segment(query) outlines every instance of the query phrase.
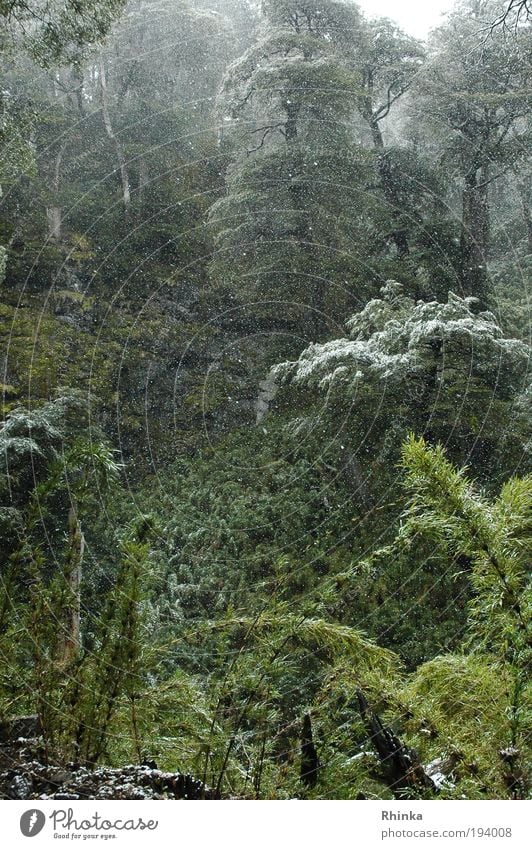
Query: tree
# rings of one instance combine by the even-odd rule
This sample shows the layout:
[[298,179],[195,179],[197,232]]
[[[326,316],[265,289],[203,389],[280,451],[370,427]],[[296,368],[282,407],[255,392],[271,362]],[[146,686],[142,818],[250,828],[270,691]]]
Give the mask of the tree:
[[530,0],[509,0],[498,16],[492,21],[492,29],[501,26],[509,28],[516,27],[522,22],[532,20],[532,8]]
[[[0,0],[0,48],[7,57],[17,51],[28,56],[40,67],[71,63],[76,68],[87,50],[105,37],[116,17],[124,6],[125,0],[61,0],[57,3],[51,3],[46,0],[32,0],[28,3],[23,0]],[[26,103],[23,107],[11,90],[3,85],[0,95],[0,140],[2,147],[0,158],[0,198],[2,194],[2,185],[23,173],[32,172],[35,166],[34,149],[30,141],[31,132],[36,122],[32,109]],[[0,284],[4,278],[7,260],[6,248],[0,244]],[[51,232],[54,239],[60,231],[60,220],[55,212],[51,219]],[[56,186],[60,180],[57,169]]]
[[[214,97],[224,70],[234,48],[230,41],[229,22],[222,15],[195,8],[186,0],[143,0],[128,6],[112,31],[106,46],[101,50],[97,65],[98,95],[106,134],[113,146],[121,182],[123,208],[127,215],[132,201],[132,191],[137,194],[135,207],[139,210],[149,191],[156,167],[177,167],[170,154],[177,148],[186,158],[193,157],[199,142],[197,137],[205,128],[212,115]],[[92,76],[88,68],[85,76]]]
[[[185,265],[192,250],[202,254],[203,234],[196,226],[211,196],[206,184],[218,176],[214,134],[206,129],[211,124],[214,96],[232,49],[230,24],[222,15],[198,10],[183,0],[131,2],[107,35],[104,44],[81,56],[76,64],[39,70],[22,55],[7,77],[19,100],[32,108],[31,172],[24,179],[16,168],[11,174],[2,203],[3,238],[10,249],[10,286],[22,282],[48,286],[52,277],[59,291],[71,290],[76,298],[104,277],[107,283],[124,284],[136,267],[131,296],[144,297],[147,287],[153,289],[155,267],[168,280],[168,268]],[[102,270],[101,257],[106,255],[105,274]],[[143,268],[150,257],[150,275]]]
[[529,33],[519,28],[514,38],[508,38],[502,30],[496,29],[488,39],[484,30],[487,17],[501,7],[490,0],[470,0],[451,15],[448,22],[435,33],[429,58],[421,83],[423,95],[421,117],[436,123],[440,131],[448,134],[444,147],[447,158],[456,165],[462,199],[460,263],[461,294],[477,296],[485,303],[488,293],[488,265],[490,249],[490,187],[505,171],[511,162],[527,144],[528,133],[523,121],[530,109],[528,50]]
[[272,0],[264,5],[264,20],[259,42],[230,67],[223,86],[224,135],[230,161],[226,179],[226,193],[209,211],[217,253],[211,272],[217,287],[226,289],[229,304],[252,300],[254,317],[279,328],[293,327],[295,320],[302,320],[314,335],[323,333],[329,317],[336,316],[339,305],[355,293],[343,290],[348,268],[354,269],[357,234],[371,238],[371,224],[361,210],[360,191],[367,173],[367,157],[354,143],[351,126],[356,99],[356,78],[346,54],[358,44],[359,18],[355,6],[330,0],[325,3]]
[[[107,746],[108,729],[125,691],[139,691],[141,659],[144,645],[141,628],[141,603],[146,580],[150,521],[144,518],[134,524],[119,543],[120,557],[116,575],[108,576],[106,590],[95,607],[91,598],[98,581],[94,574],[83,575],[86,531],[105,507],[110,493],[116,492],[119,468],[96,427],[87,438],[88,410],[81,393],[65,393],[33,412],[21,409],[13,411],[0,431],[0,448],[4,467],[0,482],[5,503],[0,512],[2,536],[2,560],[0,571],[0,643],[3,656],[17,633],[16,645],[8,651],[11,661],[25,671],[11,685],[11,701],[37,711],[49,757],[80,756],[89,760],[99,758]],[[91,538],[89,534],[89,563],[94,568],[94,551],[90,551]]]
[[[492,499],[487,497],[471,479],[466,468],[458,469],[449,462],[441,445],[432,446],[411,434],[401,449],[402,482],[407,498],[393,541],[344,573],[325,578],[317,593],[346,597],[347,606],[358,591],[366,600],[358,621],[366,621],[368,590],[384,566],[393,582],[393,564],[402,557],[408,565],[409,588],[396,615],[408,619],[411,630],[423,641],[424,623],[420,625],[421,607],[430,604],[430,591],[419,601],[415,584],[427,550],[436,559],[432,575],[432,593],[437,593],[448,572],[452,582],[461,579],[470,585],[465,611],[451,652],[434,640],[431,653],[405,675],[391,669],[384,678],[366,680],[371,693],[366,699],[365,685],[349,665],[336,669],[312,703],[313,724],[322,740],[321,754],[327,763],[327,780],[343,786],[341,798],[353,798],[358,791],[381,797],[384,789],[374,790],[369,777],[375,777],[376,765],[367,748],[376,747],[381,762],[379,778],[409,797],[423,797],[425,783],[444,798],[526,798],[530,782],[526,766],[530,728],[530,688],[528,672],[532,642],[529,568],[531,477],[509,479]],[[353,715],[357,701],[365,721],[367,737],[360,737]],[[442,606],[452,604],[452,590],[441,601]],[[378,704],[377,715],[368,709],[367,702]],[[391,644],[402,656],[403,642]],[[367,585],[361,584],[367,569]]]
[[362,50],[355,52],[353,61],[360,75],[360,93],[357,99],[358,109],[369,129],[372,142],[377,155],[377,167],[384,197],[390,208],[391,217],[394,223],[391,235],[399,256],[403,257],[409,253],[408,230],[403,219],[404,202],[402,196],[401,175],[403,171],[393,148],[386,150],[382,127],[382,123],[389,117],[394,105],[408,90],[420,70],[424,54],[420,43],[404,33],[387,19],[374,19],[366,24],[363,30]]
[[468,480],[464,469],[457,471],[447,459],[441,445],[430,447],[422,440],[411,436],[403,446],[402,463],[407,472],[404,484],[410,496],[406,522],[402,531],[405,536],[427,534],[446,548],[453,559],[464,558],[469,568],[475,593],[471,603],[470,639],[474,647],[507,659],[524,674],[528,664],[532,647],[531,610],[529,602],[530,576],[527,570],[527,546],[532,533],[532,476],[510,479],[503,486],[495,502],[490,505]]
[[61,0],[57,3],[51,3],[46,0],[32,0],[28,3],[23,0],[2,0],[0,7],[0,18],[3,24],[2,33],[2,47],[22,49],[28,52],[37,63],[47,66],[52,64],[74,62],[78,61],[83,51],[102,40],[108,32],[114,20],[125,4],[125,0]]
[[517,339],[505,339],[492,313],[479,312],[474,299],[462,299],[450,292],[447,304],[416,302],[405,296],[400,285],[391,280],[381,291],[382,298],[371,301],[348,321],[349,337],[309,346],[296,361],[275,366],[273,373],[279,381],[320,399],[317,412],[302,420],[294,420],[303,434],[316,429],[338,446],[344,442],[340,456],[359,465],[358,495],[362,496],[368,479],[377,471],[382,483],[386,467],[395,461],[400,444],[410,429],[423,434],[432,442],[443,441],[454,459],[464,462],[468,458],[480,474],[490,476],[524,461],[523,450],[529,439],[525,399],[528,386],[529,347]]
[[[531,589],[528,556],[532,534],[532,477],[512,478],[505,483],[496,499],[488,502],[468,479],[465,469],[456,470],[446,458],[442,446],[430,447],[422,440],[411,436],[403,447],[402,462],[406,471],[405,486],[411,498],[399,536],[403,542],[425,536],[435,545],[441,546],[452,560],[466,565],[473,588],[468,632],[465,643],[473,658],[484,659],[493,677],[501,674],[507,681],[506,742],[498,753],[491,753],[512,798],[526,798],[527,783],[524,765],[529,719],[527,704],[530,694],[529,670],[532,650]],[[446,659],[436,659],[434,666],[443,666]],[[422,668],[417,675],[422,681],[427,671]]]
[[[87,437],[88,411],[86,400],[81,393],[65,392],[56,399],[31,412],[24,409],[16,409],[7,418],[0,431],[1,471],[0,481],[6,504],[2,509],[4,532],[2,567],[3,571],[4,611],[10,606],[9,593],[17,583],[22,589],[30,577],[44,587],[55,580],[61,587],[61,611],[57,610],[57,662],[67,666],[80,650],[80,620],[82,601],[82,573],[85,545],[83,521],[100,506],[98,501],[116,482],[119,468],[101,435],[94,441]],[[47,540],[49,552],[45,555],[35,553],[41,533]],[[36,574],[31,574],[37,560],[41,563]]]

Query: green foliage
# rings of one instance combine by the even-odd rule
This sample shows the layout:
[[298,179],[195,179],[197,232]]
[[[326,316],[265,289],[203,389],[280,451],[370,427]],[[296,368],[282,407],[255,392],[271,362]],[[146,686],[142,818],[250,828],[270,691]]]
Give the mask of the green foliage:
[[[346,39],[357,30],[359,20],[356,8],[342,3],[265,3],[263,33],[257,44],[229,68],[224,84],[225,141],[229,148],[230,164],[226,179],[227,194],[211,207],[209,218],[218,254],[210,269],[214,287],[224,289],[237,306],[252,299],[255,320],[277,324],[306,324],[321,334],[328,315],[334,320],[345,299],[352,297],[358,281],[354,274],[357,263],[357,238],[373,239],[370,216],[361,216],[360,201],[362,188],[369,175],[368,158],[353,139],[351,126],[357,80],[345,53]],[[344,202],[339,206],[337,190],[340,186]]]
[[402,529],[404,534],[423,534],[446,545],[449,555],[455,560],[462,558],[469,566],[475,595],[472,605],[471,637],[474,645],[511,661],[517,667],[525,669],[530,661],[530,581],[528,554],[530,549],[532,513],[532,478],[512,479],[504,485],[498,499],[490,506],[473,488],[466,478],[464,470],[456,471],[445,457],[441,446],[429,449],[423,441],[411,438],[403,450],[403,462],[407,470],[406,487],[412,494],[409,509],[409,520]]
[[302,595],[317,585],[329,571],[351,562],[357,541],[348,489],[324,463],[316,461],[311,452],[298,451],[296,441],[286,438],[281,427],[272,422],[269,432],[242,430],[220,444],[215,452],[207,452],[191,461],[180,460],[166,473],[163,487],[142,495],[159,516],[163,530],[156,545],[161,578],[157,581],[156,614],[162,628],[173,627],[188,620],[211,619],[213,615],[222,615],[230,606],[235,611],[245,611],[274,592],[286,599]]
[[[146,638],[142,632],[146,625],[142,620],[142,605],[147,586],[148,544],[143,538],[146,532],[139,530],[130,538],[122,542],[121,558],[114,586],[108,594],[104,609],[98,620],[90,647],[80,660],[73,692],[70,696],[71,710],[77,725],[75,736],[77,754],[86,762],[96,763],[107,755],[113,738],[114,720],[121,701],[129,700],[133,705],[145,688]],[[133,713],[131,721],[136,721]]]
[[107,745],[112,762],[119,764],[129,761],[155,760],[161,769],[199,775],[202,768],[204,752],[215,735],[221,743],[224,738],[224,730],[217,726],[213,730],[204,683],[179,669],[169,676],[164,676],[150,684],[146,681],[133,692],[129,693],[119,701],[113,724],[113,733],[108,736]]
[[414,110],[430,132],[435,129],[438,134],[445,128],[440,144],[442,159],[456,168],[456,178],[453,182],[460,193],[462,202],[459,275],[462,293],[480,298],[485,305],[490,293],[489,266],[492,250],[491,225],[492,199],[491,184],[517,159],[526,160],[530,144],[530,133],[526,118],[530,110],[528,46],[529,33],[527,28],[516,26],[512,39],[502,27],[493,27],[487,39],[485,33],[502,12],[503,6],[498,0],[469,0],[456,8],[444,25],[435,31],[431,44],[430,59],[418,81],[420,98]]
[[[71,631],[70,620],[82,603],[79,596],[84,545],[82,525],[98,512],[106,495],[116,486],[118,467],[107,444],[87,441],[88,417],[87,400],[82,393],[71,390],[34,411],[19,409],[12,412],[2,427],[0,438],[4,467],[0,483],[4,501],[1,576],[1,641],[3,647],[17,634],[17,645],[14,652],[7,650],[7,656],[27,671],[15,685],[15,694],[8,697],[27,702],[33,700],[42,718],[48,744],[55,746],[56,717],[61,715],[61,701],[65,680],[63,652],[67,641],[79,641],[79,633]],[[72,583],[73,573],[78,570],[76,587]],[[100,434],[93,430],[93,439]]]
[[[9,91],[5,91],[0,94],[0,112],[1,116],[0,131],[0,187],[4,187],[22,173],[35,173],[34,153],[28,138],[31,126],[30,115],[21,103]],[[3,280],[3,276],[0,272],[0,284]]]
[[391,280],[381,291],[382,298],[371,301],[348,321],[349,337],[307,347],[296,361],[277,365],[272,373],[282,383],[306,390],[311,404],[318,398],[319,412],[309,420],[313,427],[322,426],[329,434],[345,439],[363,462],[383,473],[383,466],[398,459],[399,446],[409,430],[425,434],[432,441],[442,440],[456,461],[470,459],[477,472],[490,477],[496,469],[515,468],[529,439],[528,419],[522,407],[528,384],[529,348],[519,340],[504,338],[492,313],[477,313],[475,300],[460,298],[450,292],[447,304],[416,302],[404,295],[401,285]]
[[114,19],[123,7],[125,0],[67,0],[57,3],[50,3],[45,0],[34,0],[30,3],[26,3],[21,0],[10,2],[3,1],[0,5],[0,16],[4,26],[3,38],[8,46],[26,49],[38,63],[46,65],[58,62],[78,61],[82,50],[101,40],[107,33]]
[[[472,653],[464,657],[441,657],[422,666],[415,672],[411,693],[414,699],[429,699],[424,715],[432,721],[434,732],[428,736],[434,738],[456,720],[460,727],[452,730],[446,745],[456,747],[459,776],[482,775],[473,793],[507,793],[519,797],[527,792],[526,762],[530,732],[530,687],[528,677],[531,641],[531,606],[529,561],[532,482],[529,477],[521,479],[513,478],[504,485],[497,499],[490,503],[475,491],[464,470],[455,470],[446,458],[441,447],[430,448],[422,440],[411,437],[403,448],[403,463],[406,470],[405,484],[411,500],[398,538],[407,542],[421,535],[442,549],[452,561],[461,563],[467,569],[473,590],[465,646]],[[485,729],[480,736],[473,726],[480,716]],[[514,753],[508,758],[505,753],[508,748]],[[467,688],[463,682],[466,677],[469,681]]]

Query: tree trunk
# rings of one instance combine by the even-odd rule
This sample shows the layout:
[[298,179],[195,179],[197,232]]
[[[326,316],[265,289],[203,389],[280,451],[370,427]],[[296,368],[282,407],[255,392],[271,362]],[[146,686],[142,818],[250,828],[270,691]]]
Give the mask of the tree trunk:
[[294,101],[286,100],[284,106],[286,114],[285,131],[285,136],[287,143],[291,143],[295,141],[298,135],[297,122],[301,106],[300,102]]
[[109,138],[114,144],[122,188],[122,197],[124,209],[127,216],[130,203],[130,184],[125,157],[122,146],[113,129],[109,111],[105,64],[102,56],[100,56],[99,71],[100,90],[102,107],[102,116],[106,132]]
[[48,236],[47,234],[48,241],[56,244],[61,241],[62,223],[62,208],[57,206],[46,207],[46,213],[48,224]]
[[384,140],[380,129],[379,122],[371,115],[369,121],[372,140],[374,145],[375,149],[380,151],[384,151]]
[[532,175],[528,175],[518,180],[517,187],[520,199],[527,240],[527,253],[532,256],[532,212],[531,208],[532,186]]
[[301,736],[301,763],[300,778],[302,783],[310,788],[315,786],[318,779],[319,761],[316,749],[313,740],[313,736],[310,716],[308,713],[304,715]]
[[145,190],[149,181],[148,166],[145,158],[141,156],[139,164],[138,200],[139,211],[140,209],[142,211],[145,194]]
[[72,506],[69,511],[68,522],[69,545],[65,567],[65,575],[68,585],[68,600],[64,610],[62,634],[60,635],[59,658],[60,664],[67,665],[74,659],[80,647],[80,622],[82,565],[85,545],[80,523],[77,514],[76,507]]
[[[296,181],[291,183],[287,189],[292,200],[294,209],[298,214],[298,224],[294,234],[300,249],[302,253],[308,256],[308,269],[312,268],[313,235],[309,225],[309,209],[303,186]],[[313,282],[309,283],[310,288],[308,300],[313,312],[310,324],[316,340],[320,339],[326,326],[325,306],[327,282],[316,276]],[[298,122],[301,104],[297,99],[291,100],[287,99],[284,104],[284,109],[287,117],[284,125],[285,138],[288,145],[296,143],[298,136]]]
[[407,230],[402,226],[400,221],[401,213],[401,203],[389,154],[383,151],[378,160],[378,168],[384,195],[386,200],[389,204],[394,228],[390,234],[395,244],[399,258],[403,258],[409,255],[410,251]]
[[[48,232],[47,237],[49,241],[56,244],[61,241],[62,231],[62,208],[57,204],[46,208],[46,212],[48,223]],[[60,172],[65,146],[61,145],[57,153],[54,165],[54,171],[52,179],[52,186],[54,198],[57,202],[59,198],[60,180]]]
[[85,111],[83,97],[83,89],[84,83],[83,70],[78,66],[76,65],[71,68],[71,77],[73,85],[73,92],[75,96],[77,108],[81,118],[85,118]]
[[463,294],[477,297],[480,301],[485,302],[488,286],[487,266],[489,243],[489,211],[488,196],[489,166],[486,165],[479,169],[473,167],[465,176],[465,182],[463,192],[463,206],[461,240],[461,261],[460,274]]
[[390,235],[396,247],[398,257],[402,258],[408,256],[410,252],[407,230],[400,225],[401,204],[389,156],[385,149],[384,141],[379,122],[375,116],[370,101],[364,105],[362,114],[368,122],[374,147],[377,152],[377,167],[384,196],[390,208],[392,220],[395,226]]

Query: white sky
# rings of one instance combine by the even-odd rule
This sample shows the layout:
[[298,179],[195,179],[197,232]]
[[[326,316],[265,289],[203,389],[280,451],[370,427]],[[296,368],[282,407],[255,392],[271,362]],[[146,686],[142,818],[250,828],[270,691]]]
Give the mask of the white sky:
[[382,16],[387,17],[397,22],[401,28],[413,36],[420,38],[425,38],[429,30],[441,23],[441,13],[448,11],[454,6],[454,0],[357,0],[359,6],[370,16]]

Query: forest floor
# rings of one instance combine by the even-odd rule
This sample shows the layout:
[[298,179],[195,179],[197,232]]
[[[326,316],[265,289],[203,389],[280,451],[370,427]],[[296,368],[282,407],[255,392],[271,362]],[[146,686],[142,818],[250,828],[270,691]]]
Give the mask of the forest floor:
[[44,741],[40,737],[20,738],[0,743],[0,799],[34,799],[81,800],[85,799],[160,800],[170,799],[193,800],[201,799],[209,800],[218,798],[217,794],[197,779],[187,774],[160,771],[153,762],[140,765],[129,765],[118,769],[104,766],[93,769],[74,763],[63,765],[47,763]]

